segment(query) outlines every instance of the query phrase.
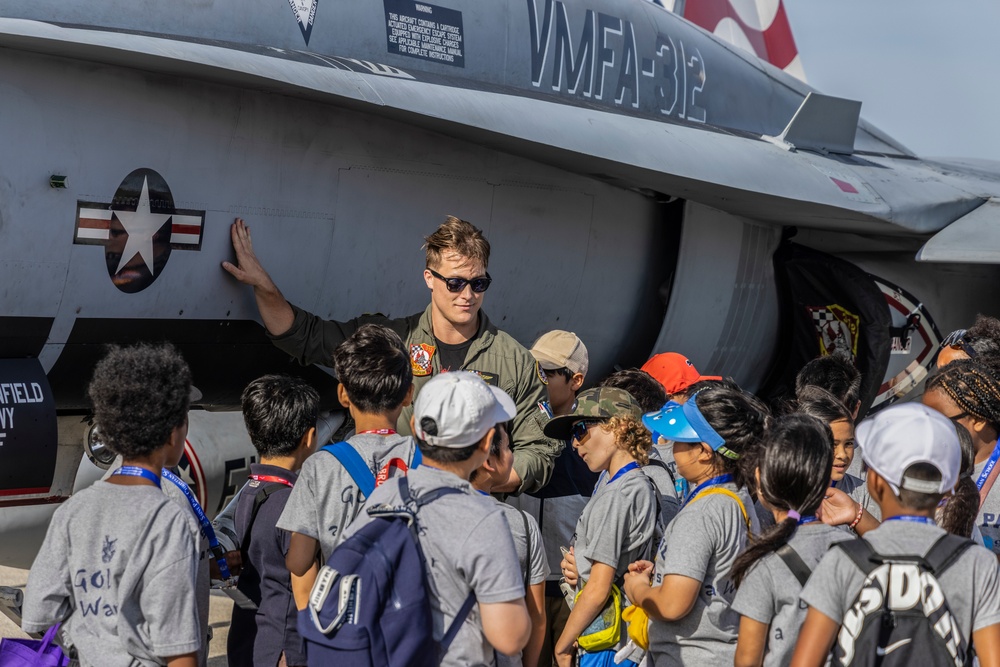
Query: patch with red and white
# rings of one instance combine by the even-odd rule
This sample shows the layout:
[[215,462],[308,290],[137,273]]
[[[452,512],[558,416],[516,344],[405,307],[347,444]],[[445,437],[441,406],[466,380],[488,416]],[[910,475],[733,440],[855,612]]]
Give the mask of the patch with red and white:
[[155,281],[165,267],[172,250],[201,250],[205,211],[177,209],[168,185],[162,176],[154,170],[142,168],[128,174],[118,188],[111,202],[78,201],[74,243],[80,245],[104,245],[108,273],[114,285],[123,292],[134,293],[144,290]]

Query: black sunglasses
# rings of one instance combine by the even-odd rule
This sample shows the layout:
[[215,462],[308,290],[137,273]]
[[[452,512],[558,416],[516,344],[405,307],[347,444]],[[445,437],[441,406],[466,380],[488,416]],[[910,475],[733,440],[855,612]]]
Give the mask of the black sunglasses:
[[948,334],[941,342],[940,349],[950,347],[959,348],[971,358],[976,356],[976,351],[969,346],[968,342],[965,338],[967,334],[967,329],[958,329]]
[[581,442],[587,435],[591,426],[593,426],[602,422],[602,420],[590,419],[586,419],[575,422],[572,426],[571,435],[576,441]]
[[435,277],[441,280],[445,283],[446,287],[449,292],[457,293],[463,291],[466,285],[470,285],[473,292],[478,293],[485,292],[490,286],[492,279],[488,273],[483,277],[477,277],[472,279],[468,279],[455,277],[448,278],[431,269],[427,270]]

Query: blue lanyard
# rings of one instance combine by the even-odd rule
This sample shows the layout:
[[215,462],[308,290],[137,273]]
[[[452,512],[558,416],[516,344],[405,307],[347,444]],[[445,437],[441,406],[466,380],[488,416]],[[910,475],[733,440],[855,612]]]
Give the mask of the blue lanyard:
[[933,525],[937,525],[934,519],[926,516],[904,515],[898,515],[883,519],[883,522],[888,521],[903,521],[915,523],[921,523]]
[[701,492],[710,487],[730,483],[733,481],[733,477],[730,473],[714,477],[698,485],[684,501],[682,505],[682,509],[688,504]]
[[491,494],[485,491],[479,490],[480,489],[475,489],[477,492],[478,493],[484,496],[490,496]]
[[797,525],[803,525],[813,523],[819,520],[816,516],[804,516],[797,520]]
[[153,483],[159,488],[160,486],[160,478],[153,472],[138,466],[123,466],[111,474],[134,477],[141,477]]
[[1000,438],[998,440],[991,455],[978,478],[976,482],[977,488],[981,491],[990,474],[1000,458]]
[[613,477],[608,480],[607,485],[609,485],[616,481],[619,478],[631,471],[639,468],[641,466],[636,462],[634,461],[628,464],[627,464],[618,470]]
[[205,514],[202,508],[186,483],[176,475],[167,469],[162,469],[162,475],[180,489],[186,497],[195,515],[201,526],[202,533],[208,538],[211,552],[217,561],[222,579],[227,581],[231,576],[225,557],[224,552],[218,540],[210,521]]

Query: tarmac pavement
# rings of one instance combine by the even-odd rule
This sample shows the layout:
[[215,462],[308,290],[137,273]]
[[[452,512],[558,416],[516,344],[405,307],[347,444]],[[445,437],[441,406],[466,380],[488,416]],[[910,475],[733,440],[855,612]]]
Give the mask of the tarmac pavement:
[[[222,592],[213,591],[211,595],[209,624],[213,630],[213,637],[210,648],[208,667],[227,667],[226,650],[226,645],[233,603],[231,599]],[[27,581],[28,570],[0,566],[0,586],[9,586],[23,589]],[[0,613],[0,637],[27,637],[18,626],[4,615]]]

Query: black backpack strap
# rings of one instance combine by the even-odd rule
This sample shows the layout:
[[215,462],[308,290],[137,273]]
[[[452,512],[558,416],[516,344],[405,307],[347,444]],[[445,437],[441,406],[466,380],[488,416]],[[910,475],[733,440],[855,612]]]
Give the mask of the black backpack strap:
[[650,465],[655,466],[661,468],[666,471],[671,480],[672,485],[675,490],[676,488],[676,479],[674,473],[670,469],[670,468],[663,460],[657,459],[649,458],[646,465]]
[[248,551],[251,541],[254,523],[261,507],[271,494],[287,485],[279,483],[269,483],[260,488],[256,493],[249,521],[242,541],[240,545],[241,556],[244,562],[249,562]]
[[853,539],[836,543],[830,548],[837,548],[844,552],[865,575],[866,577],[880,565],[883,561],[881,556],[877,554],[867,541],[863,539]]
[[470,591],[468,596],[440,642],[440,655],[444,655],[457,635],[462,625],[476,602],[474,591]]
[[524,575],[524,584],[525,594],[528,595],[530,584],[531,555],[532,545],[530,527],[527,515],[523,510],[518,510],[521,515],[525,533],[526,545],[526,555]]
[[790,544],[786,543],[774,552],[781,558],[781,559],[803,587],[804,587],[812,572],[796,551],[792,548]]
[[947,533],[934,543],[923,559],[927,567],[935,576],[939,576],[958,559],[958,557],[974,544],[973,540]]

